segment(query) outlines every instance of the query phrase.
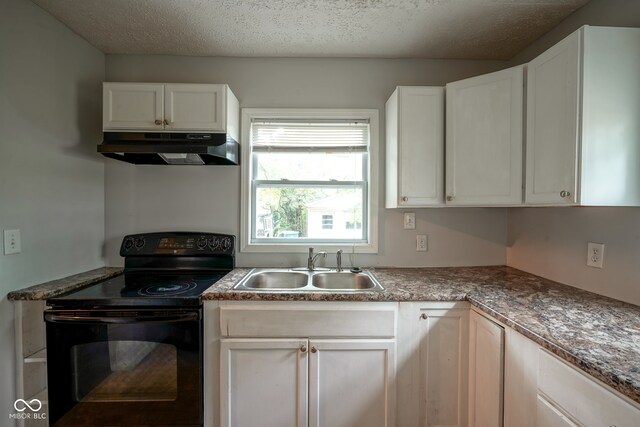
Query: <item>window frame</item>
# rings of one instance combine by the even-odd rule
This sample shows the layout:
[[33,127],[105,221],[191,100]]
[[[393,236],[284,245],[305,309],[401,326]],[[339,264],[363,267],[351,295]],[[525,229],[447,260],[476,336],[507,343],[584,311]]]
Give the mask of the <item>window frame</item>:
[[[379,196],[378,192],[379,182],[378,174],[379,164],[379,113],[377,109],[287,109],[243,108],[241,114],[241,203],[240,252],[303,253],[307,252],[310,246],[320,246],[325,250],[334,251],[340,249],[352,248],[360,253],[378,253],[378,216]],[[307,120],[342,120],[349,119],[369,121],[369,144],[367,152],[368,162],[368,179],[363,190],[367,192],[368,206],[363,206],[363,211],[367,213],[363,220],[367,222],[365,242],[323,242],[322,239],[302,242],[251,242],[252,202],[252,193],[253,151],[250,143],[251,133],[251,124],[253,119],[273,119],[280,120],[284,119]]]

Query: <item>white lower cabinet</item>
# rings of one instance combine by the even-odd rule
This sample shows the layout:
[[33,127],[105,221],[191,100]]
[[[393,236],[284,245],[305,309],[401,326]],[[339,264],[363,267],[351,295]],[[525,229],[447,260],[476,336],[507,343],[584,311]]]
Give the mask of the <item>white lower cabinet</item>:
[[[231,303],[220,303],[220,408],[219,421],[221,427],[281,427],[285,426],[310,427],[393,427],[395,423],[396,342],[395,338],[397,303],[297,303]],[[214,419],[207,417],[207,425],[217,425]],[[213,340],[207,339],[213,349]],[[213,363],[215,358],[206,358]]]
[[469,366],[469,427],[501,427],[503,423],[503,379],[504,357],[504,328],[498,324],[472,310],[470,315]]
[[268,339],[222,339],[221,344],[221,386],[223,391],[221,395],[221,425],[226,426],[260,426],[269,427],[292,426],[307,426],[308,381],[308,356],[306,340]]
[[399,308],[397,397],[398,407],[397,427],[431,426],[464,427],[467,422],[467,388],[469,305],[465,302],[423,302],[421,303],[401,303]]

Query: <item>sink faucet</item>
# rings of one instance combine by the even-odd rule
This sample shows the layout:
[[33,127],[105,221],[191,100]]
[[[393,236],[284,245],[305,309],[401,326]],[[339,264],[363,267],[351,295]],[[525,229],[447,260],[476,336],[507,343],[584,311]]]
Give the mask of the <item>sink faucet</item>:
[[342,270],[342,250],[338,250],[336,254],[336,270],[337,272],[341,272]]
[[315,270],[315,261],[317,257],[322,255],[324,259],[325,258],[326,258],[327,253],[323,251],[319,252],[318,253],[314,255],[314,248],[310,246],[309,251],[308,264],[307,268],[310,272],[311,271]]

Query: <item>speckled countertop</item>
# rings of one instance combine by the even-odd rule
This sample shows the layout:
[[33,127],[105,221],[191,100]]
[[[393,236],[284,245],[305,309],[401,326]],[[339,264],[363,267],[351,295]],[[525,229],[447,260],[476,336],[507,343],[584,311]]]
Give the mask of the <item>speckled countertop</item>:
[[119,267],[102,267],[96,269],[70,276],[54,280],[22,289],[10,292],[7,296],[8,299],[13,301],[22,300],[45,300],[71,291],[80,289],[103,280],[108,279],[122,273],[123,268]]
[[304,293],[291,291],[265,292],[237,291],[231,290],[251,269],[236,269],[205,292],[202,298],[208,300],[321,301],[468,301],[477,308],[516,330],[550,351],[612,387],[640,404],[640,307],[564,285],[505,266],[489,267],[421,268],[379,268],[371,270],[385,289],[381,292],[343,293],[332,291]]
[[[490,267],[410,268],[381,268],[370,269],[385,289],[381,292],[346,293],[333,291],[317,292],[267,292],[233,291],[232,288],[252,269],[244,268],[235,269],[207,290],[201,297],[205,300],[319,301],[468,301],[477,308],[516,330],[552,352],[612,387],[640,404],[640,307],[557,283],[505,266]],[[39,300],[46,299],[80,288],[121,273],[122,269],[106,267],[9,293],[9,300]]]

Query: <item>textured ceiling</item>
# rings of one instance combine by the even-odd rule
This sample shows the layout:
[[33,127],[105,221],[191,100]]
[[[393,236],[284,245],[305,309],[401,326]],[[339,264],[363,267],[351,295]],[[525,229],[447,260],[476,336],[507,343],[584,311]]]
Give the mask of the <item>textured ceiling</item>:
[[203,56],[337,57],[437,58],[460,59],[509,59],[589,0],[32,0],[105,53],[168,54]]

